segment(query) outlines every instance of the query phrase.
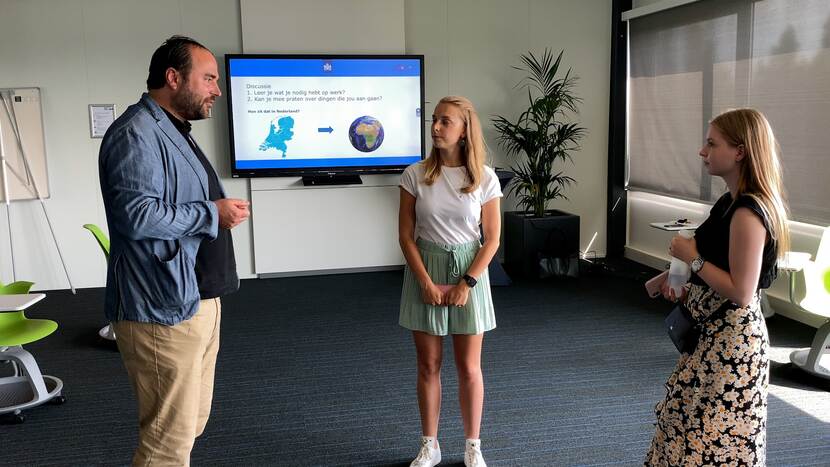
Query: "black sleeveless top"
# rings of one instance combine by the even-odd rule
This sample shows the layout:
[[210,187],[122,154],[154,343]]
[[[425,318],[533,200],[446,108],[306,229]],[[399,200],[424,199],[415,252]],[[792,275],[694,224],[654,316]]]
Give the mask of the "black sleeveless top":
[[[735,211],[741,207],[748,208],[760,218],[767,231],[767,241],[763,250],[763,257],[758,284],[758,289],[767,289],[777,277],[777,255],[776,241],[771,238],[771,229],[768,221],[757,201],[750,196],[742,195],[733,203],[731,193],[727,192],[713,206],[708,217],[695,232],[696,245],[700,255],[704,260],[728,272],[730,271],[729,262],[729,252],[730,224]],[[699,285],[707,285],[697,274],[692,274],[691,283]]]

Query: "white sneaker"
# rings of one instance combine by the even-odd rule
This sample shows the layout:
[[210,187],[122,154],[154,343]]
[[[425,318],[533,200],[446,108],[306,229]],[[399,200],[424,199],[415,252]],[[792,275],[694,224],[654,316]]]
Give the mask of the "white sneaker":
[[436,439],[433,437],[421,436],[421,448],[416,458],[411,462],[410,467],[433,467],[439,464],[441,460],[441,456],[440,447]]
[[101,338],[112,341],[116,341],[115,331],[111,324],[109,324],[104,327],[100,329],[98,333]]
[[487,467],[481,452],[481,443],[479,439],[467,439],[465,448],[464,463],[465,467]]

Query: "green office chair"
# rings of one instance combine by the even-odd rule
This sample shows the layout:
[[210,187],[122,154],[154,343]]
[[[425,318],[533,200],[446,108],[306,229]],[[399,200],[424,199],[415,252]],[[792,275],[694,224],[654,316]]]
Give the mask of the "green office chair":
[[794,293],[795,283],[794,276],[791,276],[790,287],[790,300],[802,310],[822,318],[824,323],[817,330],[810,348],[791,352],[790,361],[796,366],[807,372],[825,379],[830,379],[830,291],[827,274],[830,269],[830,225],[824,231],[814,260],[804,260],[802,270],[805,289],[804,297],[799,301],[794,300]]
[[[101,248],[105,256],[105,258],[108,262],[110,247],[110,242],[105,233],[95,224],[84,224],[82,227],[90,231]],[[114,341],[116,340],[115,331],[110,323],[99,330],[98,335],[104,339]]]
[[[0,414],[15,423],[22,423],[25,419],[22,410],[48,402],[60,404],[66,401],[62,394],[63,382],[58,378],[42,374],[33,356],[21,346],[39,340],[51,334],[58,328],[58,324],[51,320],[27,318],[23,309],[18,309],[21,305],[9,306],[13,311],[0,311],[0,361],[10,361],[14,369],[14,375],[0,378]],[[28,294],[33,283],[20,281],[6,285],[0,284],[0,296]]]
[[84,224],[83,227],[91,232],[101,248],[104,254],[107,261],[109,257],[110,246],[110,242],[106,235],[97,225],[93,224]]

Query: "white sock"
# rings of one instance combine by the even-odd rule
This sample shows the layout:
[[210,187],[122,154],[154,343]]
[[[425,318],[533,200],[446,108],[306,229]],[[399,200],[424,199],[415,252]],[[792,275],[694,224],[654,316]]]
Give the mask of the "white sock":
[[428,436],[422,436],[422,441],[427,441],[428,445],[433,449],[437,448],[437,444],[436,437]]
[[473,447],[480,448],[480,443],[481,445],[480,439],[466,439],[466,446],[469,447]]

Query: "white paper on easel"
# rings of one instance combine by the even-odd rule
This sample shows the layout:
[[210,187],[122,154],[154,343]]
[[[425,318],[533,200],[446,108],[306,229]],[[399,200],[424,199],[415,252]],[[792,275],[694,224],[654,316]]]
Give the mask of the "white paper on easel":
[[68,283],[73,295],[75,291],[45,203],[48,193],[48,178],[46,160],[41,101],[39,88],[0,89],[0,146],[2,150],[2,162],[1,166],[3,185],[3,200],[6,205],[6,209],[13,280],[16,280],[14,253],[15,249],[9,201],[37,199],[43,211],[44,217],[56,249]]
[[49,189],[42,115],[40,90],[36,88],[9,88],[0,90],[0,130],[3,134],[3,145],[5,160],[6,181],[3,192],[0,192],[3,201],[29,200],[49,197]]
[[10,200],[8,190],[8,182],[7,171],[4,147],[3,132],[2,122],[0,120],[0,174],[3,176],[0,178],[0,182],[2,182],[2,188],[3,200],[8,207],[8,205]]

